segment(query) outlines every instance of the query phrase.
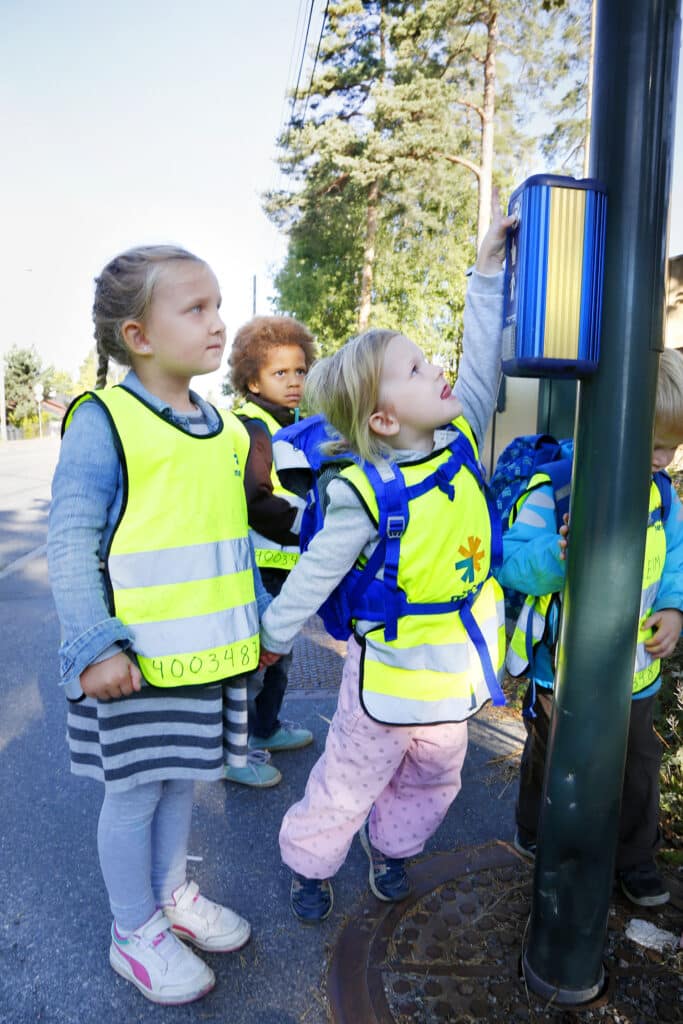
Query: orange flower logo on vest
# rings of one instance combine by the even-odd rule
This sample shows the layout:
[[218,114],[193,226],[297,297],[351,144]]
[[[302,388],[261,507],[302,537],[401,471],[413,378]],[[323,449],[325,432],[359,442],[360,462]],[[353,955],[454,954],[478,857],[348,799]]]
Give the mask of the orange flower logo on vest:
[[476,573],[480,570],[481,565],[485,555],[482,545],[481,539],[478,537],[468,536],[467,545],[460,545],[458,551],[464,557],[455,563],[456,570],[460,571],[462,580],[469,583],[474,582]]

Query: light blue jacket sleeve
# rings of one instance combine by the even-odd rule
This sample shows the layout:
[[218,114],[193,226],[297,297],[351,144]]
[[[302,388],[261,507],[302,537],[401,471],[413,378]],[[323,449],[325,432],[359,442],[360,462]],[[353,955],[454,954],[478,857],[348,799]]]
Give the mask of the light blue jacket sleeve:
[[672,502],[669,514],[664,526],[667,546],[667,553],[659,590],[653,607],[655,611],[667,608],[672,608],[683,611],[683,506],[672,486]]
[[561,557],[560,538],[556,528],[556,513],[552,487],[545,485],[530,491],[512,526],[503,536],[503,562],[497,576],[501,585],[524,593],[539,596],[560,591],[564,586],[566,563]]
[[87,666],[131,645],[131,634],[120,620],[111,615],[105,589],[104,574],[101,568],[105,540],[118,516],[121,488],[121,468],[105,411],[94,402],[86,402],[76,410],[62,441],[59,459],[53,480],[48,532],[48,563],[52,592],[61,626],[62,640],[59,652],[61,683],[68,687],[66,696],[77,697],[81,694],[79,676]]

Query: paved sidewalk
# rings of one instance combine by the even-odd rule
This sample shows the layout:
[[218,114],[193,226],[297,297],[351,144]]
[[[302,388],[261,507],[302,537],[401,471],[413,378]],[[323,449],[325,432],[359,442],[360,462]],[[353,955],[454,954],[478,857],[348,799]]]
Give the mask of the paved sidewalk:
[[[288,903],[289,875],[280,862],[277,835],[284,811],[302,794],[309,771],[322,749],[335,704],[344,646],[329,639],[315,619],[297,643],[284,715],[314,730],[315,747],[275,758],[285,777],[279,787],[261,792],[222,783],[197,786],[189,871],[206,893],[235,907],[253,923],[253,941],[237,955],[207,957],[217,975],[216,989],[201,1002],[172,1010],[155,1007],[111,971],[108,962],[110,916],[98,864],[95,835],[102,791],[99,784],[70,776],[65,738],[65,704],[58,687],[57,656],[59,629],[49,590],[44,549],[50,480],[58,451],[54,441],[0,444],[0,647],[3,669],[0,679],[0,893],[0,1023],[5,1024],[98,1024],[103,1021],[245,1024],[327,1024],[328,1012],[324,993],[330,956],[345,923],[358,912],[367,893],[367,861],[357,842],[335,881],[335,911],[321,927],[305,928],[293,919]],[[514,764],[521,746],[522,726],[515,716],[486,710],[472,723],[462,791],[427,852],[452,851],[510,836],[514,795]]]

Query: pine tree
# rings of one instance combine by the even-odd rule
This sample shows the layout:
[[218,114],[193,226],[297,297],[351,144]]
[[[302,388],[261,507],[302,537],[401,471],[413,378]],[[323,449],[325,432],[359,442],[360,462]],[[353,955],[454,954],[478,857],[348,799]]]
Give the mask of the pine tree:
[[[533,96],[575,73],[582,50],[574,37],[569,57],[566,38],[586,34],[587,0],[578,0],[571,12],[556,0],[521,0],[515,4],[491,0],[385,0],[381,2],[341,1],[329,4],[329,19],[320,52],[320,65],[296,120],[281,138],[281,166],[292,185],[267,199],[267,210],[291,236],[287,259],[276,281],[280,307],[309,322],[326,349],[337,347],[351,328],[381,322],[407,331],[430,350],[439,347],[438,337],[457,338],[463,301],[462,269],[472,262],[489,218],[495,143],[496,183],[508,189],[523,158],[529,158],[535,139],[529,131]],[[561,139],[546,140],[550,148]]]

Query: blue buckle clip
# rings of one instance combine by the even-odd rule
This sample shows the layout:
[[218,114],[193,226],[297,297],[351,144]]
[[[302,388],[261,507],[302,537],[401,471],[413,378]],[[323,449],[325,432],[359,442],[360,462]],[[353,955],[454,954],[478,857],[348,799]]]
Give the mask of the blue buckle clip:
[[405,531],[406,526],[405,517],[401,515],[389,515],[387,518],[386,537],[390,539],[399,539]]

